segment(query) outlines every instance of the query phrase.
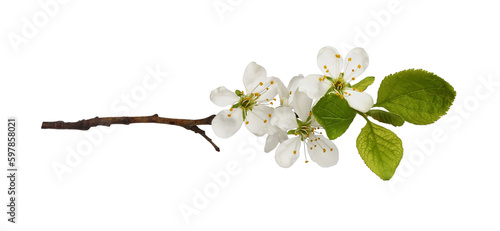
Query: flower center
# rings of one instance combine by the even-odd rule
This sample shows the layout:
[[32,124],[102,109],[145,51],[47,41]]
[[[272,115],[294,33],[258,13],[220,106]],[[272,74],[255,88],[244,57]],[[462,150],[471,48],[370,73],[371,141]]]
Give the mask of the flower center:
[[288,134],[293,134],[297,136],[300,136],[301,140],[304,141],[312,134],[314,134],[314,131],[319,128],[312,126],[311,125],[312,122],[311,113],[305,122],[301,121],[298,117],[297,120],[296,118],[298,126],[297,129],[288,131]]
[[243,112],[243,119],[245,119],[247,115],[247,112],[252,110],[253,108],[257,103],[257,101],[256,101],[260,96],[260,94],[258,93],[253,93],[247,94],[245,95],[243,91],[236,90],[235,92],[237,96],[241,97],[240,98],[238,102],[231,107],[234,108],[241,108]]
[[332,86],[338,93],[343,94],[343,91],[347,84],[343,77],[345,75],[342,73],[339,74],[341,75],[337,78],[335,79],[331,79],[334,80],[330,82],[332,82]]

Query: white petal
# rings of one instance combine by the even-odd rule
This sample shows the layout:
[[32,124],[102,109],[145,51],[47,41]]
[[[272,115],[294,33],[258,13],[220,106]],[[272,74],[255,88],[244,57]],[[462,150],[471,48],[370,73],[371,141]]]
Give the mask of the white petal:
[[282,130],[279,132],[278,131],[279,138],[278,136],[279,140],[280,143],[283,142],[288,139],[288,135],[286,131]]
[[297,128],[298,124],[297,123],[295,114],[293,111],[291,107],[283,106],[282,106],[275,109],[271,119],[271,125],[275,126],[281,129],[286,131]]
[[[353,77],[356,78],[362,74],[366,69],[367,68],[369,63],[369,59],[368,55],[364,49],[358,47],[353,49],[348,53],[346,57],[346,61],[344,69],[344,73],[345,79],[350,80],[352,80]],[[348,60],[351,59],[350,61]]]
[[342,70],[343,66],[343,60],[338,51],[335,48],[328,46],[327,47],[323,47],[318,53],[317,58],[317,62],[318,66],[325,76],[326,75],[335,78],[337,78]]
[[233,111],[227,110],[223,110],[217,114],[215,118],[213,119],[211,124],[213,130],[216,135],[222,138],[227,138],[235,134],[240,128],[243,121],[242,114],[242,110],[236,107]]
[[350,90],[346,90],[345,92],[348,93],[345,98],[347,101],[350,107],[358,111],[365,113],[369,111],[372,107],[374,104],[373,98],[367,93]]
[[299,88],[300,91],[307,93],[308,96],[313,99],[319,99],[323,96],[325,95],[325,94],[331,86],[331,82],[327,79],[323,80],[323,75],[322,75],[312,74],[314,75],[309,75],[304,78]]
[[304,123],[306,121],[311,111],[312,101],[312,99],[308,97],[306,93],[301,92],[297,92],[294,96],[294,98],[292,104],[295,111],[295,112]]
[[[277,83],[278,94],[280,98],[281,101],[285,100],[283,99],[288,99],[290,95],[288,90],[281,80],[279,78],[275,78],[277,79]],[[283,105],[282,103],[281,105]]]
[[298,89],[300,85],[301,85],[304,78],[304,76],[303,75],[300,75],[293,77],[290,81],[288,85],[288,93],[293,95]]
[[267,139],[266,137],[266,142],[264,147],[264,151],[267,153],[275,149],[276,147],[279,143],[279,133],[275,133],[275,134],[268,135]]
[[265,69],[261,66],[255,63],[256,62],[252,62],[247,65],[243,77],[243,82],[247,92],[250,92],[260,81],[266,77],[267,77],[267,73]]
[[261,106],[256,106],[251,110],[253,111],[248,111],[245,123],[248,130],[252,133],[257,136],[262,136],[268,132],[268,127],[270,123],[272,112],[273,114],[273,109],[269,107],[260,105]]
[[300,137],[296,137],[289,139],[281,143],[278,147],[275,154],[275,159],[278,165],[284,168],[287,168],[293,165],[299,157],[300,147],[301,142]]
[[215,104],[218,106],[222,107],[234,104],[235,103],[239,100],[239,97],[233,92],[229,90],[223,86],[220,87],[215,89],[211,91],[210,96],[210,100]]
[[257,84],[257,86],[252,89],[251,93],[259,93],[260,95],[258,99],[257,98],[257,102],[273,102],[273,105],[279,106],[279,102],[275,99],[275,97],[278,93],[278,87],[279,89],[278,81],[281,82],[277,77],[267,77],[263,79],[262,80],[262,81]]
[[310,157],[312,161],[316,162],[319,166],[324,167],[330,167],[337,164],[339,158],[337,146],[334,143],[323,136],[311,135],[307,142],[307,149]]

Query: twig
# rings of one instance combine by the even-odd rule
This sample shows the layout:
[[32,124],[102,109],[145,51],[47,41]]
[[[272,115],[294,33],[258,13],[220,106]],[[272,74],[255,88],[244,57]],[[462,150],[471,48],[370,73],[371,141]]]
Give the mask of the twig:
[[215,115],[212,115],[202,119],[193,120],[189,119],[180,119],[159,117],[157,114],[150,116],[128,117],[96,117],[91,119],[87,119],[81,120],[77,122],[66,122],[62,121],[48,122],[43,122],[41,129],[67,129],[84,130],[88,130],[92,127],[95,127],[100,125],[105,126],[109,126],[113,124],[122,124],[127,125],[133,123],[156,123],[180,126],[188,130],[190,130],[203,136],[208,142],[212,144],[216,151],[219,152],[220,148],[206,135],[204,130],[200,129],[197,125],[210,125]]

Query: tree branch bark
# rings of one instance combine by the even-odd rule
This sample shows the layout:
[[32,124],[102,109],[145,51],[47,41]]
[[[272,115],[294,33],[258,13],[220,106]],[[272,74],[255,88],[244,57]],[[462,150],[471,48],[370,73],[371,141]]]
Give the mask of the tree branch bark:
[[215,149],[218,153],[221,149],[206,135],[205,131],[199,128],[198,125],[210,125],[215,115],[212,115],[202,119],[193,120],[189,119],[180,119],[159,117],[157,114],[150,116],[128,117],[96,117],[91,119],[87,119],[81,120],[77,122],[66,122],[62,121],[48,122],[43,122],[41,128],[44,129],[65,129],[84,130],[88,130],[93,127],[100,126],[109,126],[113,124],[122,124],[126,125],[134,123],[155,123],[173,125],[180,126],[186,129],[194,132],[199,134],[207,140]]

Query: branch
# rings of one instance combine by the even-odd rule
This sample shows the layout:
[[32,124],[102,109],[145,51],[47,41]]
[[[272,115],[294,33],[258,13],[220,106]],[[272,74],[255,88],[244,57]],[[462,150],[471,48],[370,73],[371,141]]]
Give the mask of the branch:
[[206,135],[204,130],[200,129],[197,125],[210,125],[215,115],[212,115],[202,119],[193,120],[189,119],[180,119],[159,117],[157,114],[151,116],[129,117],[101,117],[103,118],[96,117],[91,119],[87,119],[81,120],[77,122],[66,122],[62,121],[48,122],[43,122],[41,129],[67,129],[84,130],[88,130],[92,127],[95,127],[100,125],[105,126],[109,126],[113,124],[122,124],[127,125],[133,123],[156,123],[180,126],[188,130],[190,130],[203,136],[208,142],[212,144],[216,151],[219,152],[220,148]]

